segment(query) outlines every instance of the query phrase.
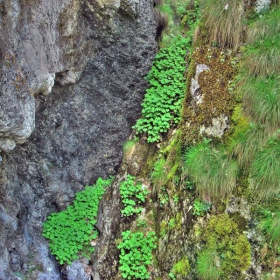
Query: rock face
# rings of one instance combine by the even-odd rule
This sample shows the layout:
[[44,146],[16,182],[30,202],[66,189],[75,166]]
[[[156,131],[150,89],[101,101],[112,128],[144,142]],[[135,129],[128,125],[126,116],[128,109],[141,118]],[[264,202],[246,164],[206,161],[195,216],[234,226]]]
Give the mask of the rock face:
[[[145,90],[146,84],[143,78],[149,69],[157,48],[155,40],[158,14],[153,12],[154,0],[89,0],[85,1],[73,0],[0,0],[0,50],[1,54],[0,135],[0,146],[1,152],[0,171],[0,280],[27,279],[64,279],[54,259],[49,253],[46,241],[41,237],[42,223],[50,212],[63,209],[73,200],[75,192],[82,189],[84,185],[91,184],[100,176],[104,177],[114,174],[118,168],[122,155],[122,146],[140,112],[140,106]],[[71,276],[79,272],[71,271]],[[100,272],[98,278],[103,279]]]

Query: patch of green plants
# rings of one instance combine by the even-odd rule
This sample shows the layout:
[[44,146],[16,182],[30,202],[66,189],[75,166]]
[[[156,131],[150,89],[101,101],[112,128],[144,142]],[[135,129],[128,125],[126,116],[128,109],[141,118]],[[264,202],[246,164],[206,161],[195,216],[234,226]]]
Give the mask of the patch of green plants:
[[51,252],[59,262],[61,264],[70,264],[73,260],[77,259],[81,256],[86,256],[94,251],[94,247],[91,246],[90,241],[94,239],[98,236],[98,232],[94,227],[98,211],[98,206],[106,187],[111,186],[112,179],[103,180],[100,177],[93,186],[86,186],[84,190],[77,193],[73,205],[69,205],[65,210],[58,213],[51,213],[48,217],[45,223],[43,223],[43,235],[49,242],[49,247]]
[[168,131],[168,130],[172,124],[177,125],[180,119],[181,103],[183,98],[185,89],[185,80],[184,75],[186,68],[185,56],[187,48],[190,47],[190,39],[188,38],[178,37],[172,46],[160,50],[156,57],[152,67],[147,77],[150,85],[146,92],[142,105],[142,117],[139,119],[134,127],[138,133],[148,133],[147,142],[156,142],[160,140],[160,135]]
[[142,184],[137,182],[135,184],[135,177],[128,174],[125,181],[120,184],[120,188],[119,188],[122,201],[124,207],[121,211],[122,215],[126,217],[131,216],[135,214],[139,214],[142,210],[142,207],[139,205],[144,203],[146,199],[148,193],[148,189],[144,188]]
[[155,162],[153,170],[151,176],[153,184],[158,185],[162,184],[164,182],[166,175],[166,166],[165,168],[166,161],[164,157],[162,157]]
[[189,260],[187,256],[184,256],[181,260],[174,264],[169,275],[172,280],[175,279],[176,279],[179,277],[183,279],[188,275],[190,271],[190,267]]
[[273,10],[268,12],[263,17],[259,19],[249,27],[248,36],[250,45],[247,46],[246,57],[244,62],[244,66],[249,70],[251,76],[258,75],[263,77],[280,76],[280,28],[279,19],[280,11],[279,6]]
[[215,197],[221,197],[230,194],[233,190],[236,184],[236,179],[238,171],[238,165],[236,161],[230,158],[226,151],[221,146],[219,149],[215,148],[210,145],[210,140],[204,139],[204,141],[197,145],[187,150],[184,156],[186,172],[193,182],[195,183],[197,192],[202,196],[205,195],[209,195]]
[[197,261],[197,273],[198,279],[205,280],[215,280],[219,279],[221,273],[218,266],[217,261],[217,256],[218,258],[217,252],[213,251],[208,251],[206,250],[199,254]]
[[199,200],[200,199],[195,199],[195,200],[193,204],[193,215],[197,216],[201,216],[203,215],[211,209],[211,206],[212,204],[208,202]]
[[251,117],[254,122],[262,124],[266,126],[266,130],[274,131],[279,128],[280,118],[280,93],[279,95],[280,87],[280,78],[274,77],[267,78],[259,77],[252,77],[247,79],[242,87],[244,92],[243,102],[244,100],[244,107],[246,114],[251,116]]
[[275,246],[279,246],[280,244],[280,211],[272,212],[266,209],[262,208],[259,209],[260,216],[260,220],[259,227],[263,232],[267,238],[268,242]]
[[228,277],[235,277],[235,279],[239,279],[241,272],[249,268],[251,258],[250,249],[250,245],[245,235],[240,232],[236,223],[226,214],[220,214],[211,217],[204,232],[204,239],[206,243],[205,249],[199,254],[197,264],[197,272],[200,279],[210,280],[213,279],[228,279]]
[[250,170],[250,176],[252,180],[251,184],[254,191],[256,195],[260,198],[265,198],[267,199],[279,195],[280,191],[280,163],[279,159],[280,155],[280,142],[278,139],[278,135],[277,138],[271,138],[268,144],[261,149],[256,155],[252,163]]
[[256,154],[259,152],[261,148],[267,144],[268,140],[268,135],[266,131],[264,126],[260,124],[250,123],[249,128],[246,132],[240,133],[236,136],[233,148],[233,153],[236,157],[240,165],[244,170],[248,171]]
[[[187,22],[189,23],[189,27],[186,38],[178,34],[177,34],[167,46],[161,48],[158,54],[156,56],[152,68],[148,74],[147,79],[150,85],[146,92],[142,105],[142,117],[138,120],[133,128],[135,128],[137,133],[146,133],[148,142],[159,142],[162,134],[167,132],[170,127],[179,123],[181,111],[181,104],[184,96],[186,85],[184,74],[186,70],[186,64],[185,57],[188,50],[191,51],[193,32],[199,20],[198,7]],[[168,14],[172,14],[174,9],[176,10],[179,6],[179,5],[174,5],[174,1],[167,1],[165,5],[162,6],[162,9],[166,8]],[[185,9],[185,2],[180,0],[181,5],[180,6],[182,11]]]
[[[194,7],[190,7],[188,1],[182,0],[165,0],[163,4],[158,7],[159,10],[168,17],[168,26],[164,31],[164,35],[161,42],[160,41],[160,46],[163,47],[170,46],[175,38],[180,34],[181,29],[186,27],[187,24],[188,29],[195,30],[193,25],[197,24],[197,20],[199,17],[199,12],[198,1],[194,1],[193,6]],[[180,25],[183,28],[179,28]],[[190,10],[187,8],[191,8]]]
[[215,46],[219,46],[221,48],[228,47],[237,50],[240,44],[243,32],[244,26],[244,22],[245,10],[244,1],[240,0],[231,1],[223,0],[205,0],[204,12],[202,16],[202,20],[207,30],[206,34],[209,38],[210,43]]
[[152,258],[152,250],[157,247],[156,242],[156,236],[154,231],[150,231],[145,234],[141,232],[137,232],[133,233],[130,230],[122,232],[122,242],[118,245],[118,249],[120,249],[120,265],[119,269],[123,278],[126,279],[149,279],[150,275],[148,271],[147,266],[151,264]]

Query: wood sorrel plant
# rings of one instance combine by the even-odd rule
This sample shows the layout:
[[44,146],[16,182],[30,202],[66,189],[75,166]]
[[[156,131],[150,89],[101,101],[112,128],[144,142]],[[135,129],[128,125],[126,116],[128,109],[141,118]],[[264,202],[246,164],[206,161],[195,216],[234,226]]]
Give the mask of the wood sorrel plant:
[[181,102],[183,98],[185,89],[185,82],[184,73],[186,69],[186,63],[184,59],[187,47],[190,43],[190,39],[188,38],[178,37],[174,44],[169,47],[161,49],[161,51],[157,54],[152,68],[147,76],[150,86],[147,90],[142,105],[142,118],[138,120],[134,127],[138,133],[147,133],[148,135],[147,142],[155,142],[160,140],[160,134],[166,132],[169,128],[171,124],[177,124],[180,119]]
[[155,232],[151,231],[145,235],[141,232],[137,232],[133,233],[130,230],[122,232],[122,242],[117,246],[120,250],[120,269],[123,279],[149,279],[150,275],[147,269],[147,265],[151,265],[152,255],[152,250],[156,248],[156,237]]
[[140,213],[142,209],[143,208],[138,205],[145,202],[148,193],[147,189],[143,188],[142,184],[140,183],[135,183],[135,177],[128,174],[125,181],[121,183],[120,188],[120,193],[123,205],[124,205],[124,209],[121,210],[122,215],[125,216],[132,216],[132,215]]
[[69,264],[74,260],[79,258],[80,254],[86,256],[94,251],[94,247],[91,246],[90,241],[94,239],[98,236],[98,232],[94,227],[98,211],[98,206],[106,187],[110,185],[113,179],[104,180],[99,178],[94,186],[87,186],[84,190],[77,193],[73,205],[69,205],[65,210],[58,213],[52,213],[48,216],[47,221],[43,225],[43,236],[48,239],[51,252],[59,262],[61,264],[67,263]]

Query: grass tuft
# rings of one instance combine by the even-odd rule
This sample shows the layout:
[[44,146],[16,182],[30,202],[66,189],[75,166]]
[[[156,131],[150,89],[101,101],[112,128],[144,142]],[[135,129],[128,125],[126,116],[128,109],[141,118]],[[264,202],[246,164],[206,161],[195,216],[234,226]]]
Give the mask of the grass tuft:
[[275,213],[270,212],[270,211],[265,209],[261,209],[261,214],[262,218],[259,224],[259,228],[263,231],[268,239],[274,244],[279,246],[280,244],[280,211],[278,211]]
[[280,154],[280,141],[275,139],[276,140],[270,140],[268,144],[264,147],[257,153],[253,162],[250,169],[250,173],[252,180],[252,188],[255,193],[258,197],[262,199],[267,199],[279,195],[280,191],[280,160],[279,162]]
[[215,263],[215,261],[217,258],[217,252],[208,251],[204,251],[203,253],[199,255],[197,263],[197,274],[199,279],[204,280],[215,280],[219,279],[220,273],[220,272]]
[[280,125],[280,78],[259,78],[251,78],[243,85],[244,93],[243,99],[244,101],[244,109],[246,114],[251,116],[252,120],[256,122],[260,123],[266,126],[266,131],[274,131],[278,129]]
[[236,139],[234,139],[233,155],[236,156],[237,160],[239,164],[244,170],[248,170],[250,168],[251,164],[254,159],[255,155],[260,151],[261,147],[265,145],[267,142],[267,134],[265,131],[265,127],[259,124],[254,124],[250,123],[250,129],[246,132],[241,133],[238,135],[236,135]]
[[205,141],[201,143],[187,151],[185,155],[185,164],[188,174],[192,180],[196,185],[197,192],[202,196],[204,195],[208,195],[216,197],[222,197],[231,193],[236,185],[236,178],[238,171],[238,165],[236,161],[232,160],[224,150],[223,148],[219,150],[213,148],[209,146],[209,141]]
[[222,48],[228,47],[237,50],[240,44],[244,27],[244,1],[240,0],[207,0],[205,4],[203,19],[207,30],[207,34],[209,34],[209,41],[217,45]]
[[258,75],[265,77],[276,75],[280,75],[280,24],[279,20],[280,16],[280,10],[279,8],[267,14],[257,21],[250,26],[248,33],[248,41],[250,44],[247,49],[246,54],[246,58],[244,62],[244,67],[249,70],[249,74],[253,76]]

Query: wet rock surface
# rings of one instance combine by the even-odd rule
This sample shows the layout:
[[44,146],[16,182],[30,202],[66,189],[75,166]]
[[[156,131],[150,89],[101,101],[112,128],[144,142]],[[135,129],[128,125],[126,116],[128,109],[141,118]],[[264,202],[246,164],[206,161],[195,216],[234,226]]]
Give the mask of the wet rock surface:
[[[143,78],[149,70],[157,48],[155,40],[156,32],[156,19],[153,10],[153,1],[92,1],[0,1],[0,7],[6,11],[6,25],[1,21],[1,79],[2,86],[0,116],[0,142],[2,150],[14,150],[8,153],[2,152],[0,166],[0,280],[24,279],[63,279],[79,273],[81,267],[77,264],[77,270],[65,275],[60,273],[60,268],[48,251],[47,243],[42,236],[42,223],[50,212],[62,210],[73,200],[75,193],[87,185],[93,184],[98,177],[105,177],[115,174],[122,156],[122,146],[141,110],[140,105],[145,91],[146,83]],[[99,262],[94,273],[101,279],[108,279],[101,274],[107,273]],[[106,218],[109,222],[117,217],[116,212],[107,210]],[[19,82],[12,83],[19,74]],[[112,231],[116,222],[111,221]],[[26,142],[14,148],[16,143],[22,143]],[[21,16],[16,13],[19,8]]]

